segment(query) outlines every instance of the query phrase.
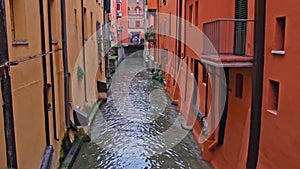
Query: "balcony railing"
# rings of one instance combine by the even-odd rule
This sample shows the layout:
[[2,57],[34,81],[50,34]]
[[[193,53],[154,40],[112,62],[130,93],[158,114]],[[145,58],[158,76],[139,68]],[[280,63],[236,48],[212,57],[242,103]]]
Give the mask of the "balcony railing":
[[[212,55],[227,56],[250,56],[250,57],[254,55],[254,20],[242,19],[219,19],[210,22],[204,23],[203,26],[204,32],[209,40],[205,40],[204,45],[204,54]],[[213,44],[214,50],[212,47]]]

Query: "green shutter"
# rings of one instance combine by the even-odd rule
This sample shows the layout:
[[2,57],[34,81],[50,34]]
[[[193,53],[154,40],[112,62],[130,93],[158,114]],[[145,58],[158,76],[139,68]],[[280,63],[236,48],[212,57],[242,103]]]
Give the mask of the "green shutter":
[[110,0],[104,0],[104,8],[107,13],[110,13]]
[[235,14],[235,18],[238,19],[247,19],[248,17],[248,0],[236,0]]

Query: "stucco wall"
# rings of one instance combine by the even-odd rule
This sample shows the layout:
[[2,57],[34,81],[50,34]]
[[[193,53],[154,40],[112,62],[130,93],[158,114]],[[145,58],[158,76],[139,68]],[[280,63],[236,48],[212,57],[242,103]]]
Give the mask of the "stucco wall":
[[[18,166],[20,168],[39,168],[41,163],[44,151],[46,147],[45,134],[43,92],[42,58],[39,58],[20,63],[20,64],[11,68],[11,76],[15,131]],[[12,61],[41,53],[41,39],[39,1],[29,0],[24,2],[22,17],[24,19],[21,30],[26,36],[21,40],[25,40],[29,44],[17,45],[13,45],[13,40],[10,13],[10,6],[9,1],[6,1],[7,29],[9,53],[9,59]],[[72,77],[75,76],[73,72],[78,55],[81,48],[81,19],[80,0],[76,1],[66,0],[67,10],[67,31],[68,43],[69,71]],[[56,106],[57,134],[61,139],[65,131],[65,122],[63,80],[63,75],[62,52],[60,51],[54,54],[54,67]],[[61,22],[60,1],[55,0],[51,1],[52,33],[53,40],[58,41],[53,46],[53,50],[62,47],[61,43]],[[54,151],[53,157],[52,168],[57,168],[59,156],[60,142],[54,141],[53,128],[53,113],[51,109],[49,112],[50,142],[54,147]],[[84,5],[88,11],[92,11],[94,20],[93,27],[94,32],[96,28],[96,19],[103,23],[103,18],[102,13],[103,8],[94,1],[85,1]],[[3,130],[0,131],[0,168],[6,168],[5,143]],[[44,0],[45,31],[46,51],[49,51],[48,36],[47,4]],[[96,88],[92,88],[95,83],[95,79],[89,81],[89,97],[94,97]],[[50,72],[49,55],[47,55],[48,79],[48,83],[50,83]],[[1,108],[0,128],[4,130],[2,110]],[[49,103],[51,103],[51,92],[49,92]],[[74,9],[77,9],[77,17],[75,17]],[[14,22],[19,22],[17,17]],[[76,96],[78,93],[72,94]],[[78,90],[82,90],[80,87]]]

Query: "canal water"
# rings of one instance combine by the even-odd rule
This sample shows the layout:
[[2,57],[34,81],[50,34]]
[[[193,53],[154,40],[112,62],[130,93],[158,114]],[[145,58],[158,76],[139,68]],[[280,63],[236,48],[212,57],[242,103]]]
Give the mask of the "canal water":
[[101,106],[91,126],[91,142],[84,143],[73,165],[72,169],[92,169],[96,168],[129,169],[162,168],[180,168],[211,169],[210,165],[203,161],[200,150],[194,138],[190,132],[181,130],[180,125],[174,125],[183,118],[177,106],[171,104],[171,100],[168,95],[164,93],[164,85],[152,79],[152,75],[150,71],[138,69],[135,66],[143,67],[144,62],[141,53],[127,58],[120,64],[120,70],[114,76],[118,78],[112,79],[112,85],[106,103]]

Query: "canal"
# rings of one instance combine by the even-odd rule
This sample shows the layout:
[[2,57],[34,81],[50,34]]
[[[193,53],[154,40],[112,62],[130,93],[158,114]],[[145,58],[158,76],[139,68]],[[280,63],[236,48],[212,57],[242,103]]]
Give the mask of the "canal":
[[151,72],[146,70],[140,71],[144,64],[142,55],[141,53],[126,58],[120,65],[120,71],[117,71],[112,80],[112,85],[106,103],[101,106],[91,126],[91,141],[83,144],[72,169],[87,169],[102,168],[123,169],[168,168],[188,168],[207,169],[211,168],[209,164],[202,160],[201,152],[191,132],[187,131],[181,131],[177,125],[178,132],[173,129],[178,120],[183,118],[176,105],[172,105],[170,97],[164,92],[164,85],[153,79]]

